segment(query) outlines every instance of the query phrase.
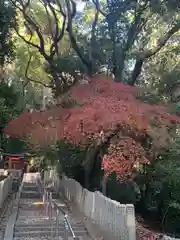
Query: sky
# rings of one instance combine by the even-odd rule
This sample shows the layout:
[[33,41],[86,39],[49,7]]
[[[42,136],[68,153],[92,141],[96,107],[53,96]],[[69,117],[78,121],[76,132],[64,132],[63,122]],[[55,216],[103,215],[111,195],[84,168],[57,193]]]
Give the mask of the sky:
[[76,4],[77,8],[77,11],[81,12],[81,10],[82,12],[85,5],[85,3],[81,1],[77,0],[76,1],[77,6]]

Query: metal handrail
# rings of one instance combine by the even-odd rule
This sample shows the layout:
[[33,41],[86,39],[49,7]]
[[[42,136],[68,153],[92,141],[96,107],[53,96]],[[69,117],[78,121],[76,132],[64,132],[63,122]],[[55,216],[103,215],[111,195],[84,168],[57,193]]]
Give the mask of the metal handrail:
[[74,232],[70,222],[68,218],[68,213],[64,211],[61,207],[57,205],[55,201],[53,201],[52,197],[52,193],[49,191],[43,186],[43,202],[45,206],[45,211],[47,216],[48,216],[51,223],[51,237],[53,234],[52,217],[52,212],[54,208],[56,212],[56,230],[55,228],[56,234],[57,239],[59,236],[59,214],[60,212],[63,214],[64,218],[64,240],[68,240],[68,229],[73,239],[78,240],[79,240],[78,236],[77,238]]

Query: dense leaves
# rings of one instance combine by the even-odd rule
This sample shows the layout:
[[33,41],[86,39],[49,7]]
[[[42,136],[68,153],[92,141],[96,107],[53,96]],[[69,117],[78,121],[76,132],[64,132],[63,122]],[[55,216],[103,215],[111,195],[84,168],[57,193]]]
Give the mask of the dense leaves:
[[0,63],[1,67],[5,62],[7,62],[11,59],[13,50],[12,45],[13,47],[13,44],[11,40],[11,32],[13,25],[14,27],[15,14],[15,10],[10,3],[10,1],[0,1]]
[[15,137],[29,137],[36,146],[45,147],[55,143],[59,140],[63,140],[76,146],[80,145],[86,148],[92,146],[100,146],[108,142],[107,155],[104,156],[102,166],[107,175],[116,172],[117,176],[121,177],[127,173],[132,172],[133,168],[138,167],[140,163],[148,163],[153,160],[155,154],[159,153],[163,149],[167,147],[171,140],[170,131],[174,129],[180,120],[177,116],[168,113],[168,108],[163,106],[143,104],[136,99],[138,95],[138,89],[125,85],[116,83],[110,80],[97,79],[95,78],[89,81],[89,83],[78,85],[71,90],[70,94],[66,96],[66,101],[69,99],[74,100],[74,107],[68,108],[57,107],[53,109],[42,112],[25,113],[16,120],[10,122],[8,126],[5,130],[5,134]]
[[5,140],[3,137],[3,130],[6,126],[9,120],[12,119],[16,118],[21,112],[21,108],[20,110],[17,105],[18,100],[18,96],[12,87],[5,83],[6,82],[1,82],[0,87],[0,131],[1,147],[3,147]]

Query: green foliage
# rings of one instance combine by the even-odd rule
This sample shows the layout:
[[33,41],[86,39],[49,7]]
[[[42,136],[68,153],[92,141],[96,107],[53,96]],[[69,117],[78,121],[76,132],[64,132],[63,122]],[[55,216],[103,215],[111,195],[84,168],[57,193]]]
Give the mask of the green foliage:
[[6,0],[8,1],[0,1],[0,64],[1,66],[5,64],[3,63],[9,62],[10,58],[11,59],[13,51],[13,44],[11,40],[11,31],[13,24],[14,26],[15,14],[15,9],[11,6],[10,1]]
[[[154,92],[157,97],[157,98],[161,99],[162,103],[163,101],[172,102],[178,102],[179,100],[179,95],[177,91],[179,87],[180,81],[179,56],[178,54],[180,50],[179,44],[175,41],[175,43],[168,44],[167,46],[149,61],[144,65],[144,71],[142,75],[142,81],[144,85],[147,85],[147,87],[151,93]],[[180,33],[177,33],[174,37],[175,39],[179,37]]]
[[20,114],[21,110],[22,109],[17,108],[18,96],[14,91],[13,87],[11,86],[10,86],[4,82],[1,82],[0,87],[0,129],[1,147],[4,147],[5,142],[6,144],[6,140],[3,136],[2,132],[5,126],[7,125],[8,121],[9,121],[15,118]]
[[108,178],[107,187],[107,196],[123,204],[129,203],[136,204],[140,199],[139,200],[140,196],[139,187],[137,186],[135,182],[127,182],[121,183],[117,182],[115,174],[113,174]]
[[83,165],[83,163],[85,159],[85,154],[84,150],[81,149],[71,145],[67,144],[63,142],[59,142],[57,146],[58,154],[61,166],[64,172],[70,177],[75,177],[75,176],[78,172],[78,167],[84,166]]
[[179,157],[180,153],[179,148],[180,139],[178,135],[171,144],[168,150],[163,153],[153,165],[146,167],[145,171],[139,175],[137,179],[137,183],[141,192],[141,200],[140,198],[141,205],[141,209],[145,210],[157,217],[161,222],[161,227],[165,232],[174,233],[177,237],[180,233],[179,223],[180,219],[180,194],[179,190],[180,186],[180,166]]
[[18,97],[14,92],[12,87],[7,85],[7,84],[2,82],[0,85],[0,121],[0,126],[1,132],[9,120],[15,118],[19,113],[18,109],[16,109],[16,105],[18,98]]
[[12,139],[10,138],[6,140],[5,149],[4,148],[5,152],[10,153],[21,153],[25,151],[26,151],[26,143],[18,139]]

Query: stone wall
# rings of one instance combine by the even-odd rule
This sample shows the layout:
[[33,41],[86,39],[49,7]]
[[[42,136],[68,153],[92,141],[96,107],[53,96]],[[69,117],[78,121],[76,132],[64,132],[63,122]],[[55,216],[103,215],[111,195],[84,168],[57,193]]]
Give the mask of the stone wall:
[[3,204],[6,199],[7,199],[9,193],[11,192],[12,188],[12,177],[10,174],[8,177],[1,181],[0,182],[0,210],[3,206]]
[[[128,204],[124,205],[110,199],[104,196],[99,192],[91,192],[86,189],[82,188],[80,184],[73,179],[69,179],[65,176],[63,176],[62,180],[58,180],[57,174],[52,170],[48,172],[45,172],[44,177],[44,184],[50,184],[51,182],[59,188],[63,189],[63,192],[66,198],[75,202],[78,206],[81,212],[83,212],[85,216],[92,220],[96,224],[103,230],[110,232],[119,239],[126,240],[136,240],[135,220],[134,207],[132,204]],[[59,182],[55,183],[56,179]]]

